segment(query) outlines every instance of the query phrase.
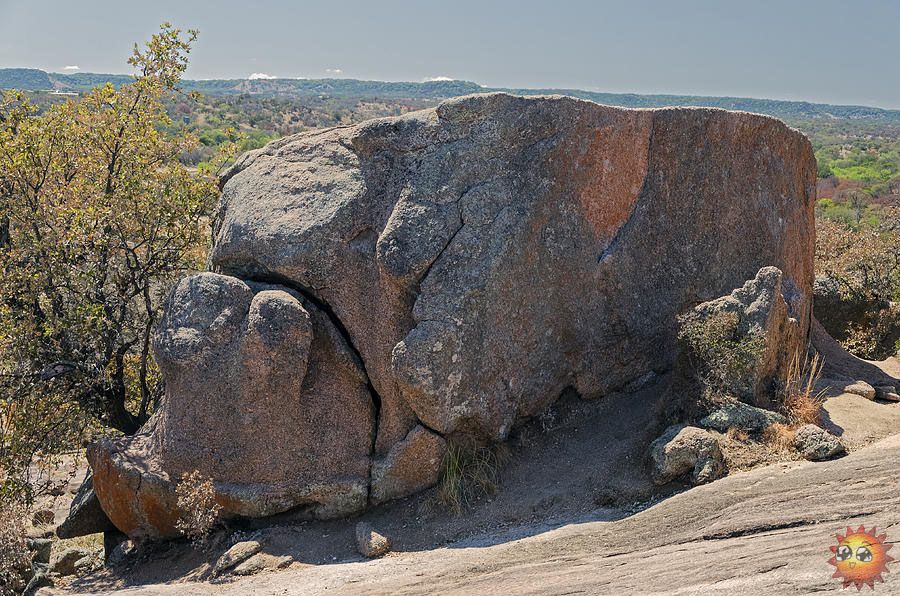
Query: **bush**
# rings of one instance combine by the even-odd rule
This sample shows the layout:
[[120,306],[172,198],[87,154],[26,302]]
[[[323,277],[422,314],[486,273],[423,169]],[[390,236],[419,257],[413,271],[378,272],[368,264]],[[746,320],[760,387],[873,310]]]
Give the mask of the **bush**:
[[702,386],[703,398],[715,402],[727,397],[743,397],[752,385],[752,380],[765,347],[764,338],[755,333],[741,333],[740,318],[737,313],[724,311],[703,316],[693,311],[679,317],[679,339],[687,348],[690,364]]
[[[27,473],[37,457],[49,458],[77,447],[86,434],[88,422],[129,435],[137,431],[148,418],[164,392],[150,349],[152,334],[170,285],[185,273],[203,266],[209,235],[209,222],[219,190],[215,168],[188,169],[178,159],[198,148],[198,141],[183,131],[167,132],[172,123],[163,108],[176,96],[196,32],[185,33],[165,23],[142,51],[137,45],[129,62],[135,69],[135,78],[117,88],[109,83],[70,100],[39,109],[24,94],[13,91],[0,93],[0,469],[0,491],[27,502],[34,497]],[[234,147],[228,146],[214,163],[220,164]]]
[[844,337],[843,345],[848,351],[860,357],[875,360],[880,360],[900,353],[900,306],[891,306],[870,312],[863,323],[857,324],[850,324]]
[[900,307],[890,304],[900,300],[900,209],[884,208],[882,221],[877,225],[863,225],[856,228],[824,219],[817,220],[816,269],[818,275],[816,291],[816,310],[819,320],[830,334],[855,355],[869,359],[882,359],[896,353],[900,339]]
[[176,528],[196,546],[200,547],[205,546],[209,534],[218,522],[222,507],[216,503],[214,486],[211,479],[204,477],[200,472],[196,470],[188,474],[183,474],[181,480],[176,488],[177,502],[178,509],[182,512]]

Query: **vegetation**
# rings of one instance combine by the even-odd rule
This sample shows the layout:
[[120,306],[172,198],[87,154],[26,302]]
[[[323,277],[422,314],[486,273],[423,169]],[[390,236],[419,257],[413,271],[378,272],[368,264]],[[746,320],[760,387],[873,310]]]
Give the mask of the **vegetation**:
[[507,453],[503,445],[489,446],[478,446],[450,441],[443,461],[438,496],[440,503],[449,510],[458,513],[471,506],[480,498],[497,493],[500,469],[506,459]]
[[233,137],[233,131],[239,131],[243,137],[238,146],[239,152],[261,147],[273,139],[312,129],[353,123],[372,118],[399,115],[426,106],[423,102],[409,101],[386,102],[374,100],[321,97],[306,98],[301,102],[285,98],[243,94],[223,97],[198,96],[196,101],[177,101],[168,106],[176,127],[183,126],[201,142],[195,150],[184,154],[182,161],[189,165],[202,164],[217,152],[219,146]]
[[752,380],[765,347],[762,337],[754,333],[741,333],[739,315],[733,312],[723,311],[705,315],[690,311],[679,318],[679,339],[687,348],[688,357],[702,387],[704,399],[712,403],[728,397],[743,397],[752,385]]
[[823,217],[817,219],[816,270],[835,286],[829,290],[829,295],[820,296],[817,310],[820,320],[829,332],[852,352],[862,357],[880,359],[900,352],[900,307],[896,304],[900,299],[900,207],[885,207],[880,210],[878,221],[874,222],[863,221],[856,225]]
[[[372,81],[349,79],[287,79],[249,80],[245,79],[185,81],[185,88],[211,96],[232,95],[248,93],[268,97],[285,97],[294,100],[323,96],[338,98],[378,98],[384,100],[434,100],[487,91],[505,91],[524,95],[547,94],[565,94],[606,104],[627,107],[660,107],[677,105],[718,107],[767,114],[790,121],[808,121],[828,123],[834,120],[855,122],[900,123],[900,111],[860,106],[844,106],[792,101],[730,97],[711,97],[680,95],[649,95],[606,93],[569,89],[515,89],[482,87],[474,82],[455,80],[426,81],[421,83]],[[0,69],[0,88],[16,88],[34,90],[62,89],[72,91],[85,91],[108,82],[118,85],[130,82],[127,75],[80,73],[68,75],[32,69]]]
[[793,355],[781,385],[779,401],[791,427],[797,428],[806,424],[820,425],[823,411],[824,391],[816,391],[815,386],[821,375],[824,363],[820,355],[816,353],[811,356],[805,351],[798,351]]
[[21,593],[25,586],[24,573],[30,566],[31,562],[30,552],[28,551],[24,525],[25,512],[22,506],[14,503],[5,503],[0,500],[0,596],[10,596]]
[[6,92],[0,105],[0,293],[0,488],[3,496],[30,499],[29,466],[38,454],[45,458],[73,446],[90,426],[134,433],[150,414],[162,390],[149,348],[151,332],[170,283],[184,272],[203,265],[208,237],[208,218],[218,194],[216,172],[210,167],[190,171],[179,159],[200,143],[184,130],[174,130],[164,104],[180,94],[178,87],[196,32],[183,33],[165,24],[142,51],[136,47],[130,61],[136,77],[118,89],[107,83],[74,100],[49,105],[39,113],[22,93]]
[[790,424],[778,423],[773,423],[765,428],[761,434],[761,441],[776,452],[785,454],[794,452],[794,445],[796,434],[796,427]]
[[177,505],[182,514],[176,525],[178,530],[196,546],[201,547],[205,546],[208,536],[219,520],[221,508],[215,501],[215,493],[212,480],[203,476],[200,472],[195,470],[189,474],[184,474],[176,488]]

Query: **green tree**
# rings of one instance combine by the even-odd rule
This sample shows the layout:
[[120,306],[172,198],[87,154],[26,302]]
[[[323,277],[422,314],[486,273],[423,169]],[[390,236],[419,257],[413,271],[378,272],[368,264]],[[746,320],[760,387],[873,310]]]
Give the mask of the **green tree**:
[[142,50],[136,46],[129,62],[135,70],[134,81],[117,88],[109,84],[38,114],[21,93],[7,92],[0,103],[0,308],[0,481],[6,489],[24,489],[28,466],[36,454],[52,453],[71,443],[92,420],[123,433],[134,433],[149,415],[162,390],[149,349],[151,333],[170,283],[185,271],[202,266],[208,241],[208,218],[219,190],[213,168],[191,171],[178,158],[198,145],[196,139],[173,128],[163,105],[176,94],[196,32],[178,30],[165,22]]

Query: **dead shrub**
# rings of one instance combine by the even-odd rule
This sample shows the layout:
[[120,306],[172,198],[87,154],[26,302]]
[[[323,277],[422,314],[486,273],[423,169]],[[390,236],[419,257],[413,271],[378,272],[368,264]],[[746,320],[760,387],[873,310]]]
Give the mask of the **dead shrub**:
[[503,445],[487,446],[476,446],[450,441],[443,462],[438,494],[438,499],[443,506],[457,514],[469,507],[480,498],[497,493],[500,469],[508,457],[507,447]]
[[183,474],[179,483],[176,488],[177,506],[181,512],[181,516],[176,525],[177,529],[197,547],[204,547],[211,531],[218,522],[222,507],[216,503],[214,486],[212,480],[203,476],[200,472],[196,470],[188,474]]
[[5,596],[21,593],[25,586],[23,575],[30,565],[30,554],[27,547],[24,519],[26,512],[23,506],[5,501],[0,501],[0,596]]

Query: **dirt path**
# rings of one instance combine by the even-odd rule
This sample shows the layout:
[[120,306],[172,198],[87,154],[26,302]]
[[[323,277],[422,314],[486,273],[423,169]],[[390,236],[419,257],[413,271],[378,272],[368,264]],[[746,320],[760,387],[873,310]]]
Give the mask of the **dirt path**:
[[[741,593],[797,593],[838,590],[841,583],[830,578],[833,568],[827,564],[835,534],[848,526],[873,525],[888,533],[889,540],[900,540],[900,435],[895,435],[834,462],[780,464],[743,473],[677,495],[636,515],[617,521],[574,524],[528,537],[497,544],[497,535],[485,540],[475,539],[430,551],[395,553],[382,560],[294,568],[219,585],[201,584],[155,585],[125,590],[123,594],[419,594],[423,593],[462,594],[506,594]],[[885,593],[900,592],[900,572],[885,574],[886,584],[877,586]]]

